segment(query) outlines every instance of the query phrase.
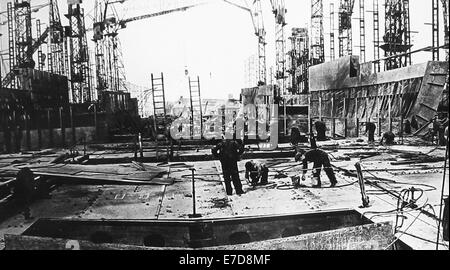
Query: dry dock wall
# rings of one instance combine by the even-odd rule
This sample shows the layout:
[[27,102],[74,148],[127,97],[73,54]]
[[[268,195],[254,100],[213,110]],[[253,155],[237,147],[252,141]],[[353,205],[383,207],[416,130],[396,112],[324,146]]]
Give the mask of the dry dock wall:
[[313,123],[320,119],[327,124],[329,137],[335,134],[347,137],[356,137],[366,132],[364,123],[369,122],[377,124],[377,132],[380,136],[385,131],[392,131],[398,135],[403,134],[403,123],[407,118],[410,122],[414,116],[420,127],[426,125],[438,112],[438,107],[443,95],[445,80],[448,73],[448,62],[429,62],[389,71],[374,74],[366,65],[359,65],[358,56],[348,56],[310,68],[310,82],[309,112],[311,128]]

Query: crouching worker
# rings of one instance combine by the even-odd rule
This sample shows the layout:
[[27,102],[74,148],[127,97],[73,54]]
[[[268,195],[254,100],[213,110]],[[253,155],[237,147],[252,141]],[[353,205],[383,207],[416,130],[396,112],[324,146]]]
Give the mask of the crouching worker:
[[332,170],[330,159],[328,154],[322,150],[318,149],[314,149],[306,152],[304,149],[298,149],[295,158],[296,162],[302,162],[303,166],[303,170],[302,181],[306,181],[306,173],[308,169],[308,162],[313,162],[313,177],[318,183],[312,186],[316,188],[321,188],[321,179],[320,177],[322,166],[325,171],[331,183],[331,187],[336,187],[337,181],[333,169]]
[[269,171],[266,165],[262,163],[257,163],[252,161],[248,161],[245,165],[246,170],[245,177],[248,183],[249,182],[251,186],[262,185],[267,185],[268,183],[268,173]]
[[25,219],[28,220],[32,219],[30,207],[33,197],[35,190],[35,185],[33,172],[28,168],[24,168],[18,172],[15,184],[14,191],[14,195],[17,201],[19,207]]
[[232,196],[233,190],[231,183],[232,181],[237,194],[239,195],[243,194],[242,186],[239,175],[239,171],[237,163],[240,159],[240,157],[244,152],[244,145],[234,140],[223,139],[223,141],[219,143],[212,149],[212,153],[214,157],[219,159],[221,163],[226,190],[227,195]]
[[389,146],[390,145],[394,145],[395,143],[395,134],[393,132],[389,131],[384,133],[382,138],[380,142],[380,145],[385,145]]

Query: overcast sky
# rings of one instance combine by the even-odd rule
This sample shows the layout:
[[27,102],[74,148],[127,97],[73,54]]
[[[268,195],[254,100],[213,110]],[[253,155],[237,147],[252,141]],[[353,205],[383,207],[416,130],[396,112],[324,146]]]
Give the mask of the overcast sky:
[[[128,81],[138,85],[150,86],[150,74],[164,72],[166,85],[167,100],[175,100],[182,96],[189,96],[187,79],[184,73],[186,66],[191,76],[200,76],[203,98],[226,98],[231,94],[237,98],[241,88],[246,86],[245,63],[250,56],[257,54],[257,41],[249,13],[217,0],[128,0],[122,4],[113,4],[121,19],[155,12],[197,2],[209,2],[209,4],[200,6],[187,11],[136,22],[129,23],[127,28],[120,31],[120,39],[122,44],[124,61]],[[415,49],[431,45],[431,26],[425,23],[431,23],[431,0],[410,0],[412,40]],[[310,0],[285,0],[287,15],[286,37],[293,27],[304,27],[310,24]],[[267,67],[275,66],[274,16],[271,12],[270,0],[262,0],[262,4],[265,27],[267,32]],[[373,60],[372,0],[365,0],[366,36],[367,60]],[[354,12],[353,29],[354,55],[359,54],[359,0],[356,0]],[[331,0],[324,0],[325,17],[324,22],[326,54],[327,60],[329,56],[329,7]],[[94,0],[84,0],[87,27],[91,26],[94,13]],[[1,25],[2,40],[0,50],[7,53],[7,25]],[[421,53],[413,57],[413,63],[420,63],[431,59],[431,53]],[[45,22],[49,8],[42,8],[39,12],[33,13],[33,17]],[[58,0],[60,11],[64,15],[67,10],[67,0]],[[384,6],[380,5],[381,29],[380,37],[384,32]],[[32,7],[48,2],[47,0],[32,0]],[[1,12],[6,10],[6,0],[0,0]],[[90,47],[93,49],[92,32],[88,36]],[[7,19],[3,13],[0,17],[2,23]],[[8,62],[2,61],[2,75],[5,66]],[[62,17],[63,24],[67,26],[67,19]],[[245,0],[232,0],[237,3],[243,3]],[[443,31],[441,31],[441,44],[443,44]],[[339,1],[334,1],[336,10]],[[338,42],[336,38],[336,50]]]

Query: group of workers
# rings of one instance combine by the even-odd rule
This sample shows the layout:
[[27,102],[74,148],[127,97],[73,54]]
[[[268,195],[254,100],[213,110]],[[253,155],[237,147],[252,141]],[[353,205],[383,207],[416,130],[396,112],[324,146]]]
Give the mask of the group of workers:
[[[226,192],[229,196],[233,195],[233,185],[237,195],[244,194],[239,174],[238,163],[244,151],[244,144],[240,141],[225,138],[212,149],[212,153],[215,158],[219,159],[221,163]],[[311,146],[311,150],[308,151],[298,148],[295,153],[295,161],[302,163],[302,181],[306,181],[306,174],[308,170],[308,163],[313,163],[313,178],[315,181],[314,188],[321,188],[321,171],[323,168],[331,183],[331,187],[335,187],[337,182],[330,160],[329,156],[325,151],[318,149],[315,136],[310,136]],[[263,163],[252,161],[248,161],[245,165],[245,178],[250,186],[264,186],[268,184],[269,168]],[[294,182],[295,188],[300,186],[300,182]]]
[[[337,182],[330,160],[329,155],[324,151],[318,148],[316,141],[326,141],[326,124],[319,120],[315,124],[317,135],[316,137],[312,132],[309,139],[311,147],[308,151],[297,147],[295,154],[295,162],[302,162],[302,181],[305,181],[308,168],[308,163],[313,163],[313,178],[315,181],[314,187],[318,188],[322,187],[320,175],[323,168],[333,188],[336,186]],[[212,150],[213,155],[221,161],[222,168],[227,194],[232,196],[233,190],[231,183],[233,184],[237,194],[239,195],[244,193],[239,175],[238,162],[244,152],[244,146],[242,142],[235,140],[229,140],[225,139],[217,145]],[[268,179],[269,169],[265,164],[250,161],[245,164],[245,178],[251,186],[264,185],[268,185]],[[438,140],[440,145],[445,145],[448,139],[448,127],[444,130],[444,126],[436,117],[433,121],[433,125],[432,134],[439,135]],[[368,122],[365,125],[369,144],[375,144],[375,133],[377,129],[376,123]],[[380,145],[394,145],[396,136],[391,130],[382,134]],[[293,128],[291,136],[291,144],[296,147],[301,140],[301,135],[298,129]],[[411,127],[413,124],[417,130],[417,122],[413,117],[412,122],[405,121],[406,125],[404,126],[405,132],[411,133]],[[299,181],[295,181],[293,185],[300,186]]]

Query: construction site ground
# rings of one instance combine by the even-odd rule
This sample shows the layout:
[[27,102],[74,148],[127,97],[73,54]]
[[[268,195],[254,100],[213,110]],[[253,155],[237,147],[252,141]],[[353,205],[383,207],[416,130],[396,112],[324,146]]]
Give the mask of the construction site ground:
[[[387,147],[383,146],[369,146],[364,140],[332,140],[318,145],[329,153],[338,179],[338,185],[332,189],[324,172],[322,170],[322,188],[311,188],[312,172],[308,171],[308,177],[301,188],[292,188],[291,177],[301,175],[301,165],[293,159],[293,148],[289,145],[280,145],[281,151],[272,151],[274,156],[279,156],[282,151],[287,157],[258,159],[256,146],[250,146],[254,151],[253,160],[266,163],[269,168],[269,185],[252,187],[247,184],[244,177],[246,159],[239,162],[240,175],[246,194],[227,196],[225,190],[219,161],[211,160],[188,162],[150,163],[166,170],[165,180],[150,185],[134,184],[112,184],[98,183],[92,178],[80,183],[69,180],[64,181],[51,191],[50,196],[36,200],[31,206],[32,219],[27,221],[19,211],[0,219],[0,249],[4,248],[4,234],[21,234],[39,218],[57,218],[90,220],[109,219],[188,219],[192,211],[192,178],[191,165],[196,169],[195,176],[197,213],[201,214],[203,218],[214,218],[279,214],[285,214],[342,209],[354,209],[374,222],[390,221],[396,225],[398,195],[402,190],[414,187],[418,190],[415,194],[418,199],[416,209],[406,207],[403,212],[403,224],[396,235],[403,243],[413,249],[436,249],[440,203],[444,170],[445,147],[424,146],[412,139],[405,139],[404,144]],[[40,165],[45,167],[47,163],[68,150],[53,150],[0,156],[0,171],[7,171],[14,167]],[[134,152],[125,150],[96,150],[88,147],[87,152],[91,159],[112,158],[134,158]],[[361,162],[370,203],[369,207],[362,208],[361,194],[355,167],[356,162]],[[205,146],[199,148],[181,149],[175,152],[174,156],[210,156],[210,148]],[[97,170],[107,172],[113,165],[118,172],[123,169],[125,173],[135,169],[128,163],[96,165]],[[439,248],[448,250],[448,242],[443,242],[441,237]],[[144,156],[156,155],[152,149],[144,151]],[[0,205],[7,204],[10,196],[0,201]],[[443,193],[448,196],[449,188],[447,183]],[[0,184],[12,179],[3,178]],[[270,152],[261,155],[267,157]]]

